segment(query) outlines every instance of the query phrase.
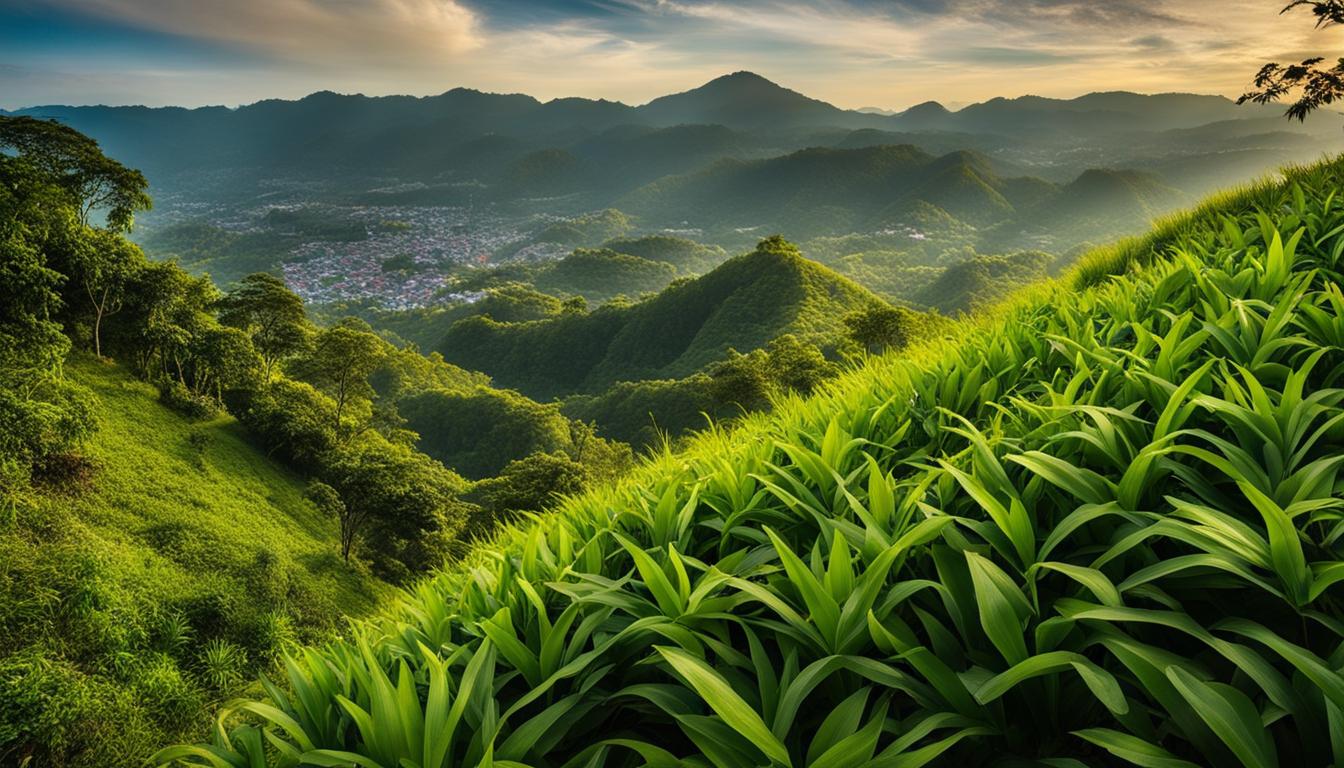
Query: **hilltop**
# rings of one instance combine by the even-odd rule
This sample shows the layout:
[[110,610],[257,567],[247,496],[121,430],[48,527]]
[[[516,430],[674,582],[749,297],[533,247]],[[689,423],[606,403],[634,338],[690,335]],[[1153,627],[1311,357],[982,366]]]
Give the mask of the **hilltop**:
[[867,290],[808,259],[786,244],[778,248],[767,246],[729,260],[701,277],[673,285],[654,297],[632,305],[605,305],[589,313],[572,313],[530,322],[509,323],[478,315],[456,322],[436,347],[449,362],[490,375],[495,384],[516,389],[540,401],[574,393],[599,391],[617,382],[685,377],[726,356],[730,347],[742,352],[760,348],[782,335],[793,334],[811,341],[823,341],[842,330],[841,320],[848,312],[882,301]]
[[[343,645],[311,652],[294,670],[305,691],[303,710],[277,694],[213,747],[232,761],[260,760],[261,734],[312,761],[424,762],[471,765],[484,758],[530,764],[668,764],[706,754],[719,765],[987,765],[1015,761],[1061,765],[1327,765],[1342,747],[1333,723],[1343,707],[1340,522],[1336,485],[1344,443],[1334,426],[1344,417],[1337,381],[1344,211],[1335,199],[1344,171],[1338,162],[1292,172],[1285,181],[1228,194],[1137,239],[1091,253],[1067,279],[1021,292],[994,317],[963,323],[950,338],[874,361],[809,401],[796,401],[729,434],[712,431],[681,454],[660,456],[621,485],[575,498],[495,539],[464,567],[450,569]],[[337,702],[359,716],[341,730],[335,714],[313,719],[313,702],[334,714]],[[197,754],[177,747],[159,754],[160,761]]]

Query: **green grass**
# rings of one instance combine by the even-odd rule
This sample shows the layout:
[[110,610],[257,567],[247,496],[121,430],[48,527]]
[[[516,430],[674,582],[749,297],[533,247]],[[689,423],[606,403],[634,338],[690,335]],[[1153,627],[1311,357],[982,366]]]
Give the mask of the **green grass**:
[[304,482],[273,463],[244,440],[241,428],[228,417],[194,424],[158,403],[156,390],[113,365],[78,356],[68,363],[67,374],[96,393],[101,424],[87,451],[96,468],[88,489],[43,489],[22,501],[0,536],[0,764],[30,756],[36,765],[136,765],[152,751],[150,741],[204,736],[209,705],[231,696],[273,662],[285,641],[321,641],[343,627],[343,616],[367,616],[394,590],[340,562],[336,521],[323,518],[303,496]]
[[343,642],[298,653],[288,663],[285,688],[270,686],[263,701],[224,708],[212,745],[166,748],[157,761],[206,765],[511,766],[891,766],[954,765],[1327,766],[1344,762],[1344,477],[1344,322],[1343,163],[1295,171],[1290,184],[1267,185],[1170,224],[1151,244],[1093,258],[1067,279],[1025,290],[990,319],[963,322],[949,338],[872,362],[808,401],[793,400],[729,433],[710,431],[681,453],[660,455],[621,485],[567,501],[551,513],[508,530]]

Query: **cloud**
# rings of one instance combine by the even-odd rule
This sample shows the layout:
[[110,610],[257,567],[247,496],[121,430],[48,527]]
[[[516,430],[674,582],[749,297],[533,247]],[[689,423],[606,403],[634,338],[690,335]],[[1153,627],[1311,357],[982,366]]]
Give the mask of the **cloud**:
[[[117,91],[160,103],[241,102],[326,89],[372,93],[436,93],[458,85],[550,97],[573,95],[612,98],[634,103],[699,84],[725,72],[749,68],[794,89],[847,106],[901,107],[931,99],[970,101],[1005,95],[1071,96],[1095,90],[1241,92],[1259,65],[1288,51],[1329,51],[1344,47],[1344,29],[1314,31],[1309,13],[1280,16],[1262,0],[372,0],[43,0],[0,0],[0,63],[63,72],[72,77],[122,75],[128,83]],[[4,27],[6,8],[40,15],[47,8],[100,23],[108,36],[123,35],[124,45],[98,47],[52,34],[41,51]],[[193,58],[168,45],[142,47],[127,31],[143,30],[214,52]],[[15,80],[31,95],[38,80],[0,71],[0,103],[15,104]],[[55,78],[48,101],[59,101],[61,92],[87,93],[87,88],[62,88]]]
[[1169,38],[1159,34],[1152,34],[1139,37],[1129,41],[1135,48],[1147,51],[1173,51],[1179,46]]
[[50,0],[75,12],[97,16],[116,23],[245,48],[279,60],[309,65],[328,65],[343,61],[407,67],[436,63],[481,46],[478,14],[455,0],[212,0]]

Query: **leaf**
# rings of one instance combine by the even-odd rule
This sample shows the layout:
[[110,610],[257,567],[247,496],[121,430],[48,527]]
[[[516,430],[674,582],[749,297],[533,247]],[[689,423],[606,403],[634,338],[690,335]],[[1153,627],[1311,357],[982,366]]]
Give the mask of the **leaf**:
[[1222,683],[1206,683],[1181,667],[1171,666],[1166,669],[1166,675],[1180,694],[1247,768],[1277,768],[1277,755],[1254,705],[1249,698],[1236,689]]
[[1201,768],[1196,764],[1180,759],[1166,750],[1132,735],[1104,728],[1091,728],[1071,732],[1076,736],[1105,749],[1113,755],[1143,768]]
[[974,692],[975,700],[982,704],[987,704],[1001,697],[1025,680],[1071,669],[1077,672],[1098,700],[1114,714],[1123,715],[1129,711],[1129,705],[1116,680],[1111,674],[1079,654],[1065,651],[1055,651],[1034,656],[993,677]]
[[773,761],[786,767],[792,763],[787,748],[775,737],[759,714],[748,705],[733,689],[728,681],[702,661],[680,649],[663,646],[654,646],[661,656],[681,675],[720,718],[759,749]]
[[973,583],[981,624],[990,640],[1010,664],[1017,664],[1027,659],[1028,653],[1023,632],[1022,617],[1030,612],[1030,605],[1010,577],[989,560],[968,550],[966,556]]
[[1296,606],[1300,607],[1306,604],[1310,598],[1311,578],[1298,532],[1291,519],[1278,504],[1249,483],[1240,480],[1237,485],[1262,515],[1268,532],[1271,560],[1285,590]]
[[836,633],[840,618],[840,607],[808,567],[771,528],[765,530],[781,560],[789,580],[799,592],[808,608],[811,619],[823,636],[833,645],[836,641]]
[[1100,505],[1115,501],[1117,491],[1114,485],[1104,477],[1092,470],[1078,467],[1057,457],[1038,451],[1030,451],[1024,454],[1006,456],[1007,460],[1021,465],[1057,487],[1075,496],[1084,503]]

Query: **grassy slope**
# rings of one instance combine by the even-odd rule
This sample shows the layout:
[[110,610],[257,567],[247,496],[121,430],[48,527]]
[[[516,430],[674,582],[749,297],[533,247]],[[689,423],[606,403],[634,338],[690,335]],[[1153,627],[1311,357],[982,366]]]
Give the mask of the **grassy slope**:
[[[1275,184],[1231,194],[1140,239],[1092,254],[1067,281],[1026,290],[992,319],[965,323],[954,338],[873,362],[817,397],[750,420],[732,435],[706,434],[685,454],[660,457],[623,485],[571,501],[538,521],[504,533],[474,561],[424,584],[412,600],[361,631],[373,655],[331,651],[309,657],[291,680],[321,701],[341,692],[375,714],[372,723],[338,733],[335,718],[299,714],[302,748],[356,750],[384,765],[422,758],[412,721],[452,734],[446,702],[376,703],[413,674],[433,691],[466,686],[495,693],[462,697],[464,717],[446,765],[471,764],[484,755],[536,765],[659,764],[699,752],[721,765],[812,764],[828,750],[836,765],[976,765],[1016,758],[1065,766],[1116,764],[1115,755],[1160,765],[1325,765],[1344,750],[1344,614],[1339,601],[1341,526],[1335,480],[1344,443],[1338,382],[1344,302],[1338,291],[1344,210],[1334,198],[1344,166],[1296,172],[1306,192]],[[365,681],[353,693],[304,676],[329,665]],[[1296,263],[1274,244],[1302,229]],[[230,742],[241,753],[257,733],[243,727]]]
[[[322,517],[303,496],[304,481],[271,461],[246,441],[244,429],[231,418],[222,417],[195,425],[156,401],[156,389],[129,376],[119,368],[80,359],[69,368],[75,379],[91,387],[101,402],[102,422],[90,448],[101,464],[93,491],[61,502],[108,545],[130,552],[161,540],[181,542],[191,551],[216,550],[210,556],[211,573],[202,574],[190,555],[153,557],[138,553],[145,567],[158,570],[168,583],[208,575],[211,579],[236,577],[250,568],[250,555],[268,548],[309,573],[323,577],[318,587],[320,598],[358,615],[368,609],[381,594],[367,579],[346,571],[338,562],[336,521]],[[188,436],[197,430],[210,436],[199,462]]]
[[[100,428],[87,449],[98,465],[91,488],[75,494],[38,494],[17,511],[17,524],[0,531],[0,650],[1,688],[25,678],[52,697],[47,703],[21,701],[22,686],[8,689],[14,711],[0,703],[0,762],[27,749],[13,742],[7,715],[32,704],[48,708],[53,727],[48,740],[65,746],[55,754],[36,753],[38,762],[88,759],[92,765],[133,764],[149,738],[176,738],[205,732],[201,704],[225,696],[230,688],[206,682],[202,649],[210,639],[226,640],[248,652],[249,661],[233,670],[245,680],[264,667],[277,639],[320,640],[343,625],[342,615],[363,616],[394,590],[340,562],[335,521],[321,517],[303,495],[303,481],[274,464],[245,441],[240,427],[228,417],[194,425],[158,403],[155,390],[112,365],[77,357],[68,364],[67,374],[91,389],[99,400]],[[177,648],[166,637],[168,622],[177,615],[191,623],[190,640]],[[60,679],[38,683],[42,666],[58,671]],[[203,434],[207,443],[199,452],[188,439],[193,432]],[[51,591],[32,594],[35,584]]]

